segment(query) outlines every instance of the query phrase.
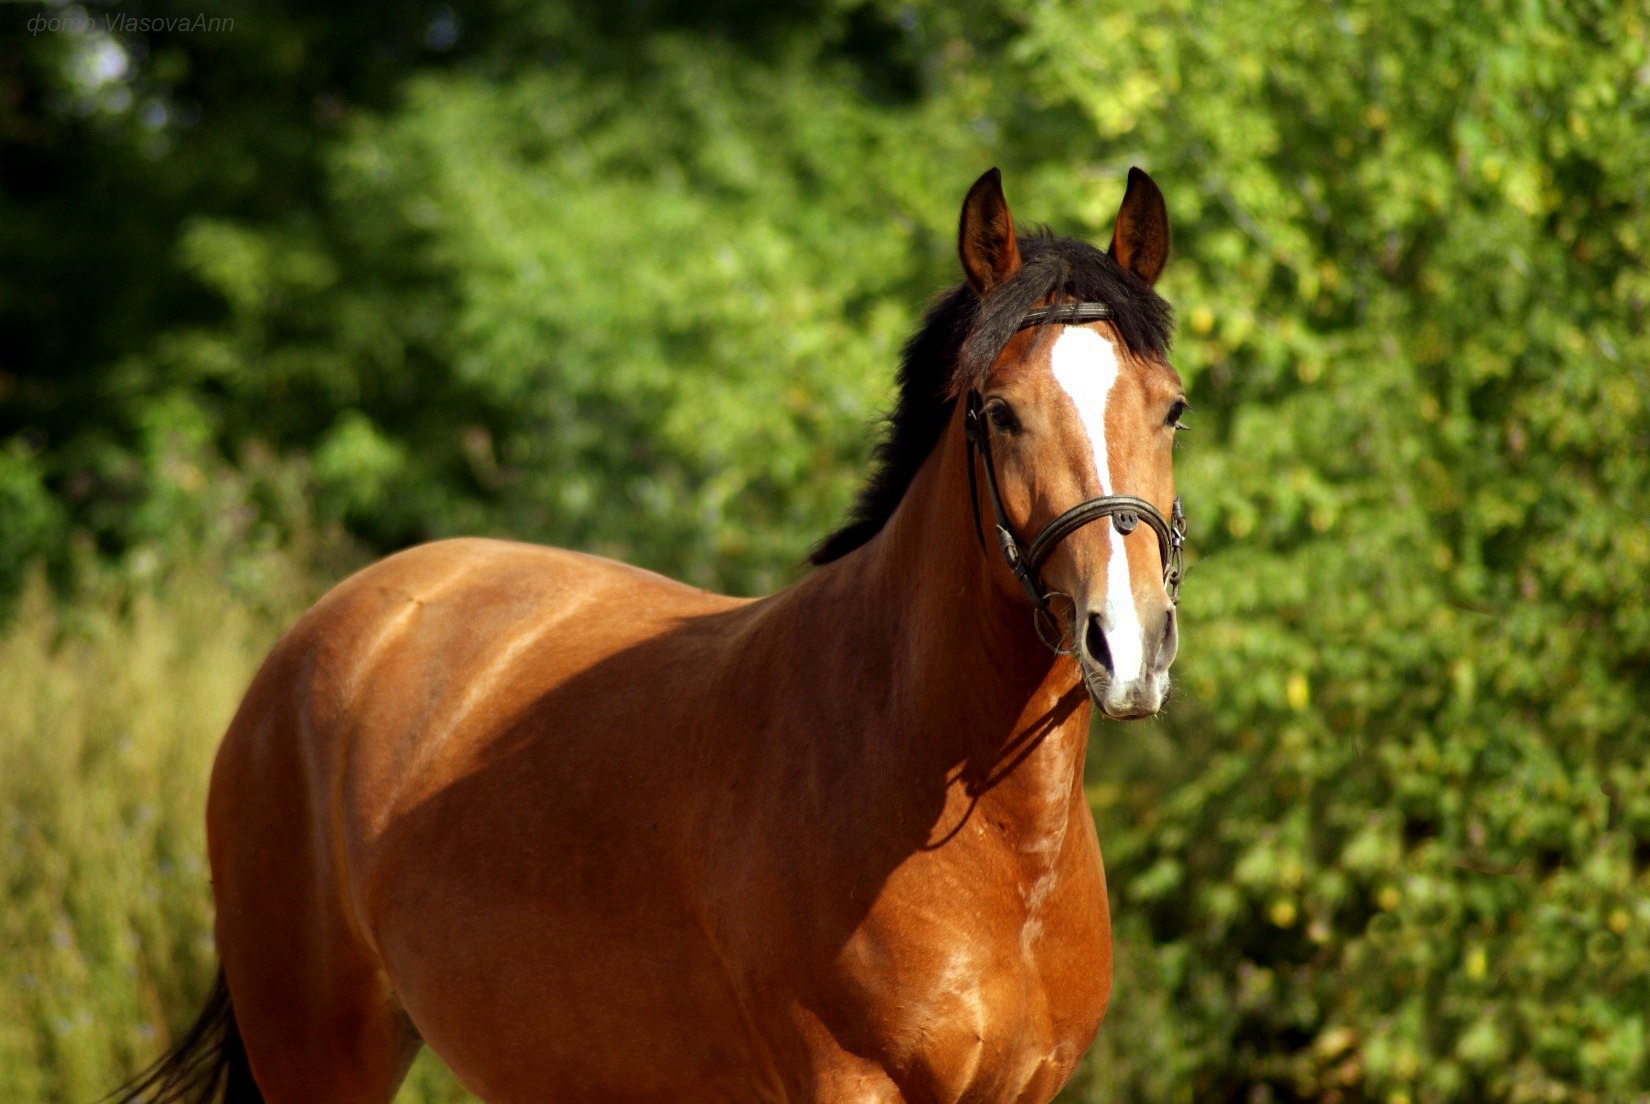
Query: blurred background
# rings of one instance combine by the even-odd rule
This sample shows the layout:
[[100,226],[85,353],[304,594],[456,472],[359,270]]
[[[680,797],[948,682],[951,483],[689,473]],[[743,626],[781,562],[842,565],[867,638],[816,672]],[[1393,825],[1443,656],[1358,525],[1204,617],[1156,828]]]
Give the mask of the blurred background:
[[[1161,720],[1094,730],[1088,781],[1111,877],[1119,968],[1108,1022],[1065,1101],[1621,1101],[1650,1099],[1650,338],[1650,4],[1560,1],[1056,0],[614,0],[47,4],[4,1],[0,11],[0,1090],[6,1102],[89,1101],[151,1058],[192,1018],[213,966],[200,814],[211,750],[261,656],[286,622],[346,571],[410,542],[470,532],[595,550],[712,587],[759,594],[799,577],[806,550],[840,518],[863,472],[901,344],[934,291],[957,280],[953,229],[962,194],[983,168],[1000,164],[1018,217],[1105,244],[1130,164],[1147,167],[1168,196],[1176,249],[1160,288],[1179,312],[1175,359],[1195,408],[1177,462],[1192,529],[1177,694]],[[400,1099],[464,1099],[427,1056]]]

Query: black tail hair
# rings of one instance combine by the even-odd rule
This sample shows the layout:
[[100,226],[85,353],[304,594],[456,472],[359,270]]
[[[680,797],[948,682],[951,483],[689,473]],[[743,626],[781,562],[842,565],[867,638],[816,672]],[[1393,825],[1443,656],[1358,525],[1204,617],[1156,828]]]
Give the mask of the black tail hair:
[[222,1088],[221,1104],[263,1104],[263,1098],[253,1079],[221,966],[203,1008],[194,1023],[158,1061],[104,1099],[136,1104],[215,1104]]

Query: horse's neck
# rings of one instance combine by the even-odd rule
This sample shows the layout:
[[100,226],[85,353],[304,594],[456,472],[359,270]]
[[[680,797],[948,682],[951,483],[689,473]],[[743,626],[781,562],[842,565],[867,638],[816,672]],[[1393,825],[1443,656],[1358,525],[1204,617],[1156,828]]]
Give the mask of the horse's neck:
[[1027,603],[1006,581],[993,542],[983,551],[970,505],[966,454],[955,419],[914,480],[886,528],[864,547],[835,564],[826,583],[834,608],[853,610],[852,652],[838,661],[853,668],[860,683],[885,677],[879,716],[864,734],[877,761],[910,773],[909,784],[922,791],[943,777],[947,791],[941,825],[965,802],[1023,847],[1040,851],[1064,833],[1067,815],[1078,792],[1090,709],[1072,660],[1055,658],[1037,637]]

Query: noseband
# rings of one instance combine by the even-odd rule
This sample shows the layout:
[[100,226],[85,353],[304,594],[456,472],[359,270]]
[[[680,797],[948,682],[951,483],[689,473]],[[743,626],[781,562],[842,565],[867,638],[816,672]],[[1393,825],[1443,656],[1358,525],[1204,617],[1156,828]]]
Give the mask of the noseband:
[[[1143,519],[1156,535],[1164,568],[1163,583],[1172,602],[1177,602],[1183,567],[1185,518],[1179,497],[1174,498],[1168,521],[1149,501],[1131,495],[1109,495],[1088,499],[1063,512],[1042,528],[1026,548],[1013,533],[1001,501],[981,395],[971,389],[966,398],[965,417],[970,493],[977,533],[984,548],[975,470],[975,451],[983,461],[988,492],[995,519],[997,539],[1007,565],[1041,616],[1047,614],[1050,594],[1041,581],[1040,568],[1060,542],[1078,529],[1107,516],[1120,534],[1129,535]],[[1078,324],[1112,318],[1111,308],[1105,303],[1081,302],[1033,309],[1024,316],[1017,330],[1051,321],[1061,324]],[[1039,634],[1047,638],[1039,619]]]

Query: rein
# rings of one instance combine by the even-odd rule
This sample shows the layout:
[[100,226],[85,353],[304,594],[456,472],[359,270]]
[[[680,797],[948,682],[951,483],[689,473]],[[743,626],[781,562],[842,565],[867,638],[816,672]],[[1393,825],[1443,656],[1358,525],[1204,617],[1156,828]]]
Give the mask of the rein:
[[[1025,547],[1012,531],[1001,500],[990,443],[990,429],[985,423],[982,397],[977,389],[971,389],[966,397],[965,418],[970,496],[978,540],[985,547],[979,508],[975,452],[983,462],[988,493],[995,518],[996,537],[1007,566],[1033,603],[1039,636],[1054,650],[1060,653],[1059,641],[1049,642],[1042,619],[1052,617],[1048,609],[1051,593],[1043,585],[1039,569],[1061,541],[1078,529],[1108,516],[1119,533],[1127,536],[1143,519],[1156,535],[1163,567],[1164,586],[1172,602],[1177,603],[1183,568],[1185,518],[1179,497],[1174,498],[1168,521],[1149,501],[1130,495],[1106,495],[1085,500],[1050,520]],[[1026,313],[1016,331],[1045,323],[1076,324],[1109,319],[1113,313],[1106,303],[1084,302],[1037,308]]]

